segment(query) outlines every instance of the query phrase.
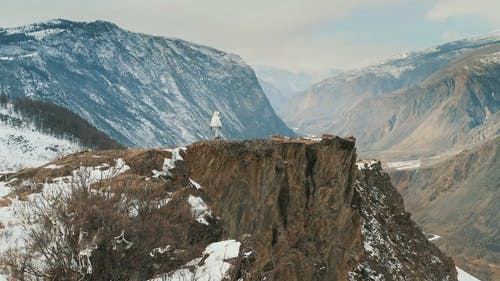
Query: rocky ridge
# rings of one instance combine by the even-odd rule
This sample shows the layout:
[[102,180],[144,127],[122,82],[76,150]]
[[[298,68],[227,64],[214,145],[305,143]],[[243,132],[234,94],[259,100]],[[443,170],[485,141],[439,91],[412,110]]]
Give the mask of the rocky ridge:
[[485,36],[452,42],[438,46],[419,52],[408,53],[360,70],[344,72],[316,84],[300,97],[285,111],[279,112],[289,126],[299,128],[298,132],[317,135],[326,132],[331,132],[342,135],[355,135],[363,149],[362,153],[366,157],[365,151],[385,152],[390,151],[397,152],[400,159],[410,151],[415,155],[427,155],[447,150],[454,146],[462,150],[465,145],[482,142],[498,135],[498,110],[500,106],[499,94],[495,93],[499,86],[500,40],[500,32]]
[[361,215],[363,239],[366,253],[361,262],[349,276],[351,281],[358,280],[451,280],[452,276],[457,276],[453,260],[441,252],[435,245],[430,242],[414,221],[410,219],[411,214],[405,210],[402,197],[392,184],[389,175],[382,171],[381,162],[373,160],[371,161],[361,161],[358,165],[359,170],[354,185],[355,192],[354,205],[358,208]]
[[[70,180],[82,174],[74,171],[89,171],[90,177],[83,190],[95,190],[83,194],[77,202],[85,202],[90,196],[95,206],[120,198],[132,199],[116,205],[124,208],[110,214],[109,227],[101,227],[84,223],[90,209],[80,207],[77,220],[67,220],[68,225],[80,230],[68,236],[79,237],[82,230],[87,234],[74,246],[77,253],[85,253],[93,266],[93,272],[84,267],[84,277],[92,279],[112,274],[126,274],[142,279],[187,280],[184,278],[203,278],[238,280],[379,280],[422,280],[423,275],[434,280],[456,280],[456,272],[450,259],[429,243],[404,210],[401,198],[390,184],[387,175],[380,170],[380,165],[367,164],[356,167],[356,152],[354,139],[345,139],[325,135],[322,140],[275,138],[238,142],[216,141],[199,142],[185,148],[169,149],[144,149],[89,152],[74,154],[37,169],[28,169],[4,176],[1,188],[5,202],[0,209],[3,219],[16,206],[22,205],[59,185],[65,190],[75,188],[67,182],[83,183],[81,180]],[[2,221],[1,239],[13,237],[16,221],[12,216],[10,222]],[[216,261],[220,275],[214,277],[210,265]],[[117,236],[120,243],[130,243],[115,247],[110,244]],[[115,265],[119,273],[111,271],[104,264]],[[81,274],[82,268],[74,268],[76,274]],[[32,188],[20,188],[31,182]]]

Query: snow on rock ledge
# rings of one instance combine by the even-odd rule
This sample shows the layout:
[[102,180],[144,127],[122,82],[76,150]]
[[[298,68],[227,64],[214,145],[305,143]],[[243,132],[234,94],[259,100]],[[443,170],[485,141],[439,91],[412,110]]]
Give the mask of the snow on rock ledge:
[[188,201],[191,207],[191,211],[194,218],[200,223],[207,225],[209,225],[208,221],[206,219],[207,216],[210,217],[212,216],[212,213],[209,208],[203,200],[199,197],[193,196],[194,195],[189,195]]
[[235,240],[225,240],[208,245],[203,253],[203,257],[195,259],[186,264],[183,268],[177,270],[149,280],[150,281],[161,281],[165,280],[174,281],[195,280],[200,281],[221,281],[226,277],[228,272],[231,267],[231,264],[225,261],[238,257],[241,243]]

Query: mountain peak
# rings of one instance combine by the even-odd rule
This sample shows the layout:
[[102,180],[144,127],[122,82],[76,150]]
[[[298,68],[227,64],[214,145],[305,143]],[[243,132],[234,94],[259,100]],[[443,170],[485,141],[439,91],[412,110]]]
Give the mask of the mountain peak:
[[292,131],[278,118],[263,93],[251,68],[243,62],[239,56],[226,53],[212,48],[181,40],[126,31],[112,23],[104,21],[86,22],[75,22],[58,19],[13,29],[0,30],[0,62],[0,84],[10,86],[4,90],[11,97],[27,97],[53,102],[71,109],[124,145],[138,147],[171,144],[183,144],[212,137],[207,119],[217,110],[221,112],[224,124],[224,137],[232,139],[263,137],[276,134],[293,135]]
[[40,22],[35,23],[18,27],[0,29],[0,35],[15,36],[24,36],[38,40],[44,39],[48,36],[58,34],[64,31],[76,28],[85,29],[90,29],[96,31],[104,31],[116,29],[121,29],[115,24],[107,21],[99,20],[91,22],[82,22],[72,21],[64,19],[51,19],[51,20]]

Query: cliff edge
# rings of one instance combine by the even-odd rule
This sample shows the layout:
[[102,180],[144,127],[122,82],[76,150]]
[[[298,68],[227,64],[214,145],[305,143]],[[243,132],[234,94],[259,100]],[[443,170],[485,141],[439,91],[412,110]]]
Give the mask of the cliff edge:
[[[237,142],[223,141],[206,141],[175,149],[143,149],[88,152],[73,154],[36,169],[28,169],[2,176],[1,239],[10,245],[17,245],[24,259],[42,256],[33,245],[35,241],[15,227],[28,224],[16,216],[18,208],[36,202],[53,202],[42,206],[55,212],[43,211],[38,221],[34,215],[28,225],[40,225],[44,233],[51,233],[52,244],[67,240],[74,254],[63,256],[68,262],[35,269],[47,275],[63,272],[91,280],[106,278],[156,280],[457,280],[453,262],[428,241],[404,210],[402,199],[375,161],[356,164],[355,140],[326,135],[320,140],[275,138]],[[11,253],[5,274],[26,276],[26,261],[19,267]],[[63,193],[66,200],[49,201]],[[39,260],[34,259],[33,267],[40,266]],[[2,255],[10,252],[1,248]]]

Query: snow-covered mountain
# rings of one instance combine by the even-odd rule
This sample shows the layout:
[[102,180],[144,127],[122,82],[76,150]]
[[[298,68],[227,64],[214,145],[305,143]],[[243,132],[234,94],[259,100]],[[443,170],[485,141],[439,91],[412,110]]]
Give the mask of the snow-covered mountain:
[[208,121],[215,110],[220,111],[224,127],[222,136],[231,139],[243,139],[279,134],[289,135],[293,134],[275,114],[259,85],[252,69],[243,62],[240,57],[211,48],[180,40],[129,32],[109,22],[74,22],[63,20],[55,20],[17,28],[0,29],[0,83],[4,91],[11,97],[26,97],[48,101],[67,107],[124,145],[136,147],[186,143],[211,137]]
[[[424,117],[423,110],[452,109],[452,100],[465,101],[461,106],[465,105],[466,96],[473,96],[478,92],[484,92],[473,98],[472,107],[477,106],[471,111],[478,111],[463,117],[477,124],[487,121],[485,117],[494,115],[499,106],[500,98],[492,93],[496,88],[495,83],[499,81],[499,76],[497,71],[500,60],[500,32],[483,36],[449,43],[418,52],[411,52],[394,57],[375,65],[358,70],[345,72],[314,85],[291,106],[281,113],[288,126],[299,127],[301,132],[311,134],[319,134],[326,132],[355,135],[363,146],[378,142],[393,128],[399,129],[401,136],[410,134],[425,118],[416,123],[416,119]],[[403,140],[392,137],[379,144],[379,148],[385,149]],[[458,124],[459,115],[445,115],[433,120],[457,119],[454,125]],[[408,121],[403,117],[413,110],[417,111]],[[489,112],[478,114],[480,107],[487,107]],[[410,129],[407,125],[415,126]]]

